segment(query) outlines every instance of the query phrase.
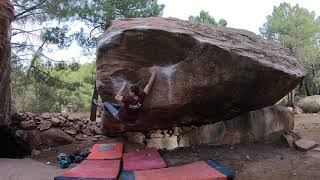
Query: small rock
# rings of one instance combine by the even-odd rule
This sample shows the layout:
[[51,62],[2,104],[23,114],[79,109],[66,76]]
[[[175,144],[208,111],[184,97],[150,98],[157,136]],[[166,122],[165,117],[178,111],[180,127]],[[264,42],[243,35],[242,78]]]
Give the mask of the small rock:
[[230,146],[230,150],[233,150],[235,148],[232,146]]
[[317,146],[317,143],[314,141],[301,139],[299,140],[298,140],[294,143],[298,150],[305,151],[309,150]]
[[59,115],[60,117],[61,113],[52,113],[52,115],[51,113],[52,117],[58,118]]
[[294,176],[298,175],[294,172],[291,174]]
[[96,134],[100,135],[104,134],[102,130],[95,125],[94,124],[93,129],[95,133]]
[[32,120],[28,121],[22,121],[20,124],[20,128],[27,130],[30,130],[35,128],[36,126],[35,122]]
[[246,159],[249,160],[250,160],[250,156],[248,155],[246,155]]
[[283,134],[283,136],[286,140],[288,144],[288,145],[290,148],[294,146],[294,140],[292,136]]
[[98,141],[98,139],[97,138],[93,138],[92,141]]
[[174,135],[178,136],[182,134],[183,132],[182,128],[178,127],[174,127]]
[[283,138],[287,141],[288,145],[290,148],[294,146],[294,142],[302,138],[296,133],[292,131],[288,131],[283,134],[282,135]]
[[67,120],[64,116],[58,116],[58,120],[59,119],[64,122]]
[[85,135],[92,136],[93,134],[89,127],[85,127],[87,128],[83,128],[82,131]]
[[70,121],[73,121],[76,120],[72,117],[71,117],[66,118]]
[[84,125],[83,124],[83,122],[81,121],[77,121],[77,124],[80,126]]
[[31,153],[32,156],[38,156],[40,153],[40,151],[35,149],[33,149]]
[[67,130],[63,131],[67,133],[67,134],[74,135],[76,134],[76,131],[74,130],[68,129],[70,130]]
[[68,118],[70,116],[66,113],[64,111],[61,115],[65,118]]
[[304,113],[302,108],[298,107],[300,106],[295,106],[294,109],[294,113],[300,115]]
[[41,120],[41,123],[38,127],[40,131],[43,131],[49,129],[52,125],[52,121],[43,120],[42,122]]
[[73,128],[74,128],[75,131],[79,131],[80,130],[80,126],[77,124],[75,124]]
[[54,125],[60,124],[61,123],[60,119],[54,117],[50,120],[52,121]]
[[43,151],[51,151],[52,149],[50,146],[49,148],[43,149]]
[[52,163],[48,162],[44,164],[49,165]]
[[73,122],[69,122],[68,124],[69,126],[73,126],[75,124]]
[[49,113],[44,113],[40,116],[45,119],[50,119],[51,118],[51,114]]
[[150,133],[150,138],[163,138],[164,136],[161,131],[162,130],[156,130],[156,131],[151,134]]
[[30,118],[33,118],[34,116],[34,114],[30,112],[26,112],[25,114]]
[[100,135],[95,135],[94,138],[102,138],[106,136]]
[[77,135],[75,138],[76,140],[81,141],[85,140],[84,136],[82,135]]

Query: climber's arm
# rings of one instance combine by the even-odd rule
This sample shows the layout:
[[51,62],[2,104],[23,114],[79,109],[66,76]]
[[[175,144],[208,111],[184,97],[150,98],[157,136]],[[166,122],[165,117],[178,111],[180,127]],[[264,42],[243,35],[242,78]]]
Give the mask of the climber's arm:
[[115,97],[116,100],[121,101],[122,101],[123,98],[122,93],[124,90],[127,84],[128,83],[124,81],[121,88],[120,88]]
[[155,80],[155,78],[156,74],[154,73],[152,73],[152,74],[147,85],[145,86],[144,91],[147,95],[150,90]]

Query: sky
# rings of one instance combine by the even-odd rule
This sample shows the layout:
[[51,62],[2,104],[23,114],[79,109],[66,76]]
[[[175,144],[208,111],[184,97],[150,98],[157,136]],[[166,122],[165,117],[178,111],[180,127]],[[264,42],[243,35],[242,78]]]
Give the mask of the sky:
[[[165,5],[163,17],[173,17],[185,20],[187,20],[190,15],[198,15],[201,10],[209,11],[207,12],[216,19],[224,18],[228,23],[228,27],[236,28],[241,29],[245,29],[253,32],[259,35],[259,29],[266,21],[266,17],[272,13],[273,7],[278,5],[283,2],[289,2],[292,6],[299,3],[299,6],[306,8],[310,11],[315,11],[318,17],[320,14],[320,0],[158,0],[158,3]],[[47,55],[53,59],[73,59],[82,63],[92,61],[95,57],[86,57],[81,54],[81,49],[74,43],[70,48],[53,53],[50,53]]]
[[181,19],[187,20],[190,15],[198,15],[201,10],[208,11],[210,15],[216,19],[224,18],[228,22],[227,26],[232,28],[245,29],[253,32],[259,35],[259,28],[263,25],[266,20],[266,17],[272,13],[273,7],[278,5],[283,2],[289,2],[292,6],[299,3],[299,6],[306,8],[310,11],[315,11],[318,16],[320,13],[320,0],[158,0],[158,3],[166,5],[163,13],[163,17],[175,17]]

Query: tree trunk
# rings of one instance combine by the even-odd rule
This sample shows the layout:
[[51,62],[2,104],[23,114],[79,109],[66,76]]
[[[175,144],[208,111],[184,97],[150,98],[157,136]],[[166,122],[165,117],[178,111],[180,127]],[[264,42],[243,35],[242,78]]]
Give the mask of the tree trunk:
[[97,106],[93,103],[93,100],[98,100],[98,94],[96,84],[95,82],[94,90],[92,98],[92,104],[91,108],[90,119],[91,121],[95,121],[96,119]]
[[305,79],[304,78],[305,83],[304,81],[305,85],[304,83],[305,87],[305,88],[307,96],[311,96],[311,93],[310,92],[307,84],[307,80]]
[[1,0],[0,3],[0,59],[0,127],[3,126],[7,126],[11,123],[9,122],[10,116],[10,94],[11,96],[10,89],[10,75],[11,71],[10,66],[10,57],[11,53],[10,42],[11,29],[10,25],[12,20],[13,20],[14,15],[13,11],[13,7],[8,0]]
[[288,93],[288,101],[287,106],[290,107],[294,107],[295,92],[295,89],[292,90],[292,91]]

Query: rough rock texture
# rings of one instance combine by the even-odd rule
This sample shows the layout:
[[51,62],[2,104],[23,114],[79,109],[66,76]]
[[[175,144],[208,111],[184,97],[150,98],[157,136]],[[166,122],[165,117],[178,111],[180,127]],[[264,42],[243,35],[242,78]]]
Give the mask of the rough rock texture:
[[303,109],[296,105],[294,107],[294,113],[300,115],[304,113]]
[[[142,136],[140,131],[135,133],[133,132],[127,132],[128,140],[134,143],[142,145],[143,142],[147,142],[147,147],[156,147],[160,149],[173,149],[179,147],[186,147],[194,145],[207,144],[219,145],[224,144],[231,144],[252,142],[261,141],[275,141],[281,139],[283,133],[293,129],[294,123],[294,117],[292,108],[290,108],[279,106],[271,106],[258,110],[249,112],[229,120],[212,124],[195,127],[197,126],[176,128],[169,130],[154,130],[145,134],[149,136]],[[140,137],[138,138],[131,138],[133,137]]]
[[70,144],[76,141],[71,136],[64,132],[60,129],[56,128],[51,128],[47,130],[40,133],[41,135],[43,145],[46,145],[42,148],[54,147],[63,145]]
[[298,149],[302,151],[306,151],[311,149],[317,146],[318,144],[314,141],[302,139],[295,141],[295,143],[294,143],[297,148]]
[[100,38],[98,44],[97,69],[97,83],[98,91],[104,101],[112,101],[123,80],[127,80],[130,84],[135,83],[145,85],[152,70],[157,73],[156,81],[152,90],[145,103],[144,111],[137,122],[136,126],[130,126],[119,124],[115,121],[110,120],[106,127],[109,132],[113,131],[155,129],[194,124],[201,125],[230,119],[243,113],[269,106],[277,102],[300,82],[305,74],[303,69],[294,56],[285,48],[275,43],[264,40],[250,31],[227,28],[218,28],[203,24],[198,24],[171,18],[167,19],[158,17],[143,18],[114,21],[111,27]]
[[97,122],[92,122],[87,119],[67,116],[59,113],[45,113],[41,115],[28,112],[24,113],[17,113],[12,116],[13,121],[12,126],[14,130],[15,138],[18,141],[17,144],[22,146],[25,151],[30,152],[34,149],[38,149],[37,150],[50,147],[54,147],[69,144],[78,141],[86,140],[89,135],[94,137],[88,137],[92,139],[101,140],[106,138],[103,134],[102,128],[102,124]]
[[313,96],[308,96],[298,101],[297,105],[301,108],[302,108],[304,112],[311,113],[316,113],[320,111],[320,95],[315,95]]
[[11,53],[10,44],[10,24],[14,17],[13,8],[13,6],[11,5],[9,0],[1,0],[0,3],[0,58],[0,126],[7,126],[11,123],[9,122],[10,106],[10,57]]

